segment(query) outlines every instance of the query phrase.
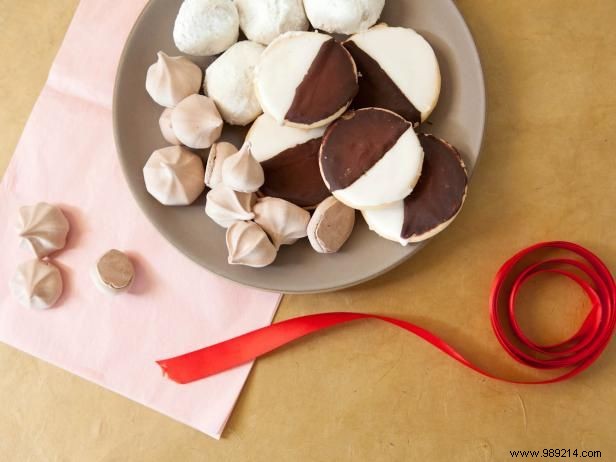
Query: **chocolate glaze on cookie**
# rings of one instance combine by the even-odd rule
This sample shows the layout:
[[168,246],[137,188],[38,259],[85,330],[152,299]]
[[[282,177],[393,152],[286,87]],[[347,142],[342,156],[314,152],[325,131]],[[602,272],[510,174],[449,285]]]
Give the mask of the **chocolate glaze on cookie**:
[[468,181],[464,163],[459,153],[454,147],[432,135],[420,134],[419,139],[425,154],[422,174],[412,194],[404,200],[404,220],[401,233],[401,238],[406,239],[423,235],[454,218],[461,208],[465,198]]
[[261,164],[264,170],[266,179],[261,191],[267,196],[280,198],[286,200],[302,207],[312,208],[329,196],[329,192],[323,181],[319,168],[318,157],[322,138],[316,138],[288,149]]
[[347,41],[344,45],[351,54],[356,64],[360,74],[359,83],[359,91],[353,102],[352,106],[356,108],[379,107],[390,110],[400,115],[415,126],[419,125],[422,120],[421,112],[414,106],[394,82],[391,78],[374,59],[360,48],[352,41]]
[[323,175],[331,191],[343,189],[351,185],[375,165],[396,143],[402,134],[408,130],[410,125],[401,118],[388,111],[367,109],[349,113],[330,126],[324,137],[320,159]]
[[294,123],[310,125],[317,121],[326,119],[340,109],[348,105],[358,92],[357,73],[352,59],[348,51],[339,43],[332,38],[323,44],[303,80],[297,88],[292,104],[286,115],[286,120]]
[[437,104],[441,87],[441,76],[438,61],[430,44],[419,34],[408,28],[380,25],[350,37],[343,45],[351,53],[360,74],[358,95],[353,104],[353,108],[376,107],[390,110],[400,115],[416,126],[428,118]]

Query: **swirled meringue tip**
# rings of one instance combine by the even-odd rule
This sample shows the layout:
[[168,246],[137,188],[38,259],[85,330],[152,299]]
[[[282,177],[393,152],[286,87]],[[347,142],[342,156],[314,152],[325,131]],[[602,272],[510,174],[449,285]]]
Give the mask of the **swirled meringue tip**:
[[161,115],[159,119],[159,124],[162,136],[166,141],[172,145],[181,145],[181,143],[175,134],[173,130],[171,117],[173,110],[172,108],[166,108]]
[[187,97],[178,104],[173,111],[171,118],[174,133],[181,143],[193,149],[203,149],[208,148],[219,139],[222,133],[223,125],[223,121],[220,114],[213,101],[209,98],[202,95],[195,94]]
[[269,239],[266,233],[260,226],[253,222],[239,221],[231,225],[227,230],[226,239],[227,247],[229,252],[228,263],[234,265],[242,265],[257,268],[261,268],[272,264],[275,260],[277,255],[277,251],[275,247]]
[[158,59],[147,71],[146,82],[146,90],[155,102],[164,107],[172,108],[188,96],[199,93],[203,78],[203,72],[200,67],[185,57],[171,57],[160,50],[157,55]]
[[250,143],[245,143],[241,149],[235,154],[228,157],[224,162],[222,168],[222,180],[224,184],[237,191],[242,192],[256,192],[264,183],[265,179],[263,169],[261,165],[252,155],[250,151],[251,146]]
[[238,152],[238,149],[233,144],[226,142],[219,142],[213,144],[210,150],[206,166],[204,182],[209,188],[214,188],[222,182],[222,166],[225,160],[230,156]]
[[221,227],[228,228],[234,223],[238,221],[248,221],[253,219],[252,207],[255,200],[255,195],[251,193],[236,192],[224,184],[220,183],[207,194],[207,199],[205,211],[208,216]]
[[203,182],[204,172],[203,162],[200,157],[184,148],[179,146],[173,146],[155,151],[151,156],[144,167],[143,171],[146,188],[151,195],[164,205],[174,206],[183,205],[188,205],[195,201],[204,190],[205,186]]
[[19,265],[9,285],[12,293],[17,302],[25,307],[42,310],[50,308],[57,302],[61,295],[63,290],[63,283],[61,274],[58,268],[49,262],[35,259],[26,262]]
[[277,249],[284,245],[290,245],[307,236],[307,229],[310,218],[310,213],[302,208],[282,199],[269,197],[265,197],[258,200],[254,208],[255,222],[266,232]]
[[65,247],[70,226],[67,219],[61,210],[58,207],[42,202],[31,206],[24,206],[20,208],[17,223],[17,228],[21,241],[21,246],[32,251],[38,258],[42,258]]

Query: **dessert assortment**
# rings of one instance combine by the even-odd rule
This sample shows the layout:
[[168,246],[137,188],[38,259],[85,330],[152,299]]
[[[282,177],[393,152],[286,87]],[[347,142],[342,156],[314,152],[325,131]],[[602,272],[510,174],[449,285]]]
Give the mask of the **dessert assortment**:
[[[59,207],[47,203],[41,202],[30,206],[23,206],[19,210],[16,226],[21,242],[21,247],[33,253],[36,258],[20,264],[9,282],[11,292],[16,301],[24,307],[40,310],[52,308],[62,295],[64,286],[61,270],[51,260],[52,255],[65,248],[70,227],[69,221]],[[92,280],[96,286],[105,293],[113,295],[127,291],[135,278],[135,269],[130,258],[119,250],[110,250],[101,257],[91,271]],[[183,149],[176,146],[177,151]]]
[[[161,51],[146,75],[146,89],[154,101],[165,108],[159,119],[161,135],[172,146],[154,151],[142,170],[147,191],[164,206],[190,205],[207,189],[205,215],[225,229],[229,264],[261,268],[273,263],[280,248],[307,237],[315,252],[329,254],[340,251],[353,232],[357,210],[376,234],[403,245],[424,241],[446,228],[456,218],[466,198],[468,183],[464,162],[457,149],[442,139],[415,131],[435,110],[442,86],[439,64],[431,45],[413,29],[377,24],[386,0],[183,0],[175,22],[173,37],[178,49],[189,56],[217,56],[204,71],[186,57],[171,57]],[[225,125],[250,126],[241,149],[220,139]],[[201,155],[209,148],[205,168]]]

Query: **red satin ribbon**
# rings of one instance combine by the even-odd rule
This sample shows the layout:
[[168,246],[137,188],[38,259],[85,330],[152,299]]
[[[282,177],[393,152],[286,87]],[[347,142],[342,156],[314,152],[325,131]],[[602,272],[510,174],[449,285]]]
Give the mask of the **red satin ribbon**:
[[[573,377],[587,368],[599,357],[610,341],[616,324],[616,286],[612,275],[604,263],[590,251],[576,244],[567,242],[547,242],[534,245],[519,252],[507,261],[496,274],[490,295],[489,310],[494,333],[507,353],[520,363],[538,369],[569,369],[559,376],[534,382],[514,381],[495,376],[472,363],[450,345],[432,333],[412,323],[398,319],[376,315],[344,312],[324,313],[299,317],[280,322],[187,354],[157,362],[169,378],[178,383],[184,384],[208,377],[251,361],[280,347],[312,333],[338,325],[361,319],[375,319],[397,326],[420,337],[467,367],[485,376],[512,383],[525,384],[543,384],[561,381]],[[516,298],[522,285],[529,279],[541,273],[551,273],[566,277],[580,286],[590,300],[592,308],[577,332],[567,340],[553,345],[539,345],[528,339],[522,331],[516,319]],[[538,251],[549,248],[569,251],[580,258],[555,258],[543,260],[524,266],[519,261]]]

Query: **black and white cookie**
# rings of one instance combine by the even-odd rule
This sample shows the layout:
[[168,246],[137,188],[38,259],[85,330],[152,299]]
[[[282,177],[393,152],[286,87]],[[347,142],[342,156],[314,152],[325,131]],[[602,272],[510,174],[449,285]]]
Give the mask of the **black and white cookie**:
[[412,29],[380,25],[366,31],[355,35],[343,44],[351,54],[361,75],[359,82],[359,92],[353,104],[355,108],[378,107],[388,109],[402,116],[415,126],[426,120],[435,108],[440,94],[441,84],[440,68],[434,51],[426,40]]
[[357,93],[358,89],[358,77],[356,68],[350,54],[343,46],[328,35],[315,32],[288,32],[275,39],[265,50],[255,71],[255,86],[258,99],[264,112],[272,117],[277,123],[300,128],[314,128],[327,125],[344,113]]
[[424,151],[424,166],[420,179],[413,191],[408,197],[389,206],[377,209],[363,210],[363,215],[370,228],[381,236],[404,245],[423,241],[439,233],[451,224],[461,209],[466,197],[468,180],[464,163],[458,151],[448,143],[431,135],[420,134],[419,139]]
[[383,206],[403,199],[410,194],[420,176],[423,162],[423,150],[411,124],[391,111],[375,108],[370,108],[348,113],[331,125],[324,136],[319,158],[321,171],[324,181],[334,196],[349,207],[360,209]]
[[322,179],[319,167],[319,152],[325,127],[306,130],[279,125],[271,116],[264,114],[255,121],[247,135],[246,142],[250,143],[252,156],[260,162],[265,174],[265,182],[260,191],[267,196],[283,199],[301,207],[310,208],[314,207],[331,194]]

